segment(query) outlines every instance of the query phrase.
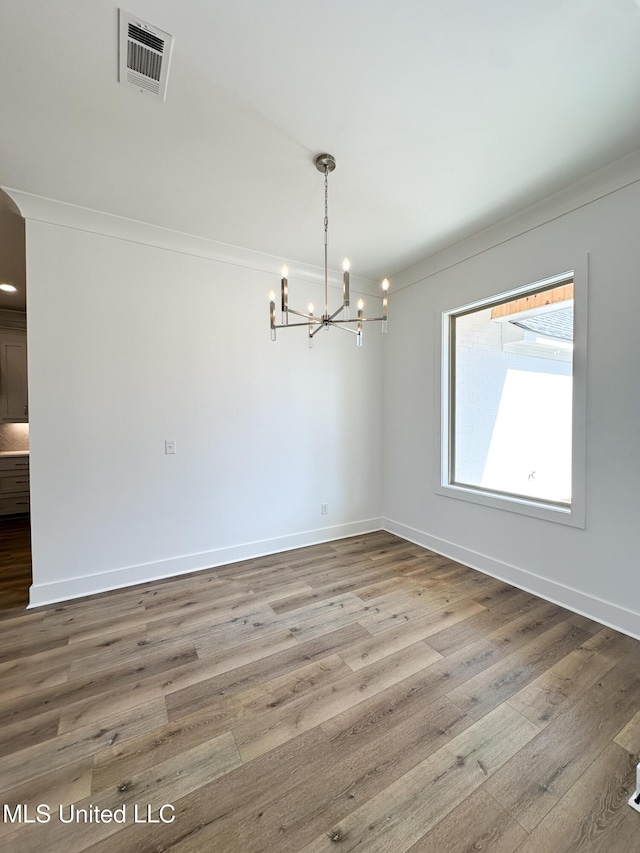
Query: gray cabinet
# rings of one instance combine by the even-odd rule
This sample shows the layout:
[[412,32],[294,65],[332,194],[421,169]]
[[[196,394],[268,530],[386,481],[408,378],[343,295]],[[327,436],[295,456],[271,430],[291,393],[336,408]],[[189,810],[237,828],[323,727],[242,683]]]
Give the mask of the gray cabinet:
[[29,486],[29,454],[13,454],[11,455],[0,456],[0,515],[5,515],[29,512],[30,505]]
[[18,330],[6,331],[0,329],[0,419],[5,422],[28,422],[27,362],[27,342],[26,333]]

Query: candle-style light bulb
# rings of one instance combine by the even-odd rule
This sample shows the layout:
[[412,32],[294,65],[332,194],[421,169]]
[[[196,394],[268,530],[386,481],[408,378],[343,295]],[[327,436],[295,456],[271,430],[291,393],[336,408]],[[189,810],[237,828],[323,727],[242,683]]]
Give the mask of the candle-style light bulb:
[[364,307],[364,301],[361,299],[359,299],[357,305],[359,311],[362,311]]
[[349,277],[350,263],[348,258],[343,259],[343,303],[344,319],[348,321],[349,317],[350,294],[349,289],[350,288]]
[[276,340],[276,321],[275,292],[272,290],[269,294],[269,299],[270,305],[269,309],[270,319],[270,330],[271,340],[274,341]]
[[281,309],[283,317],[283,322],[288,323],[288,267],[283,264],[281,271],[282,278],[281,279]]
[[381,330],[383,334],[387,333],[388,302],[388,297],[389,281],[385,278],[382,283],[383,296],[382,303],[382,317]]
[[308,337],[309,344],[309,348],[313,348],[313,337],[314,333],[313,324],[313,316],[314,306],[311,302],[308,305],[309,320]]

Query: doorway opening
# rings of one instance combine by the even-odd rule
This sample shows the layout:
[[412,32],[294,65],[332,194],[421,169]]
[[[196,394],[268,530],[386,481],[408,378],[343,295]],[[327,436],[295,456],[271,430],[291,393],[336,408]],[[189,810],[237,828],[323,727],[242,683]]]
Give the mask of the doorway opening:
[[0,194],[0,611],[27,607],[32,576],[29,471],[29,427],[27,349],[25,221],[9,207],[6,197]]

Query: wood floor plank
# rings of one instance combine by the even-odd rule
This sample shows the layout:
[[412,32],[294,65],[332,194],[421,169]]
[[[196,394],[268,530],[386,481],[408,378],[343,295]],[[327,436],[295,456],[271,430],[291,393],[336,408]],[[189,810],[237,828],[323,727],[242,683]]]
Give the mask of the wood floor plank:
[[[472,601],[473,605],[477,606],[478,602],[472,599],[468,589],[461,587],[455,590],[436,592],[431,591],[422,586],[416,586],[408,590],[396,591],[368,600],[370,611],[360,622],[374,635],[395,628],[398,622],[420,619],[426,615],[438,610],[449,611],[458,604]],[[495,586],[499,583],[490,579],[491,584]]]
[[[240,759],[231,735],[225,734],[192,749],[177,758],[170,759],[124,780],[120,784],[96,793],[78,801],[77,808],[95,807],[112,810],[124,806],[132,809],[134,805],[156,803],[155,815],[160,804],[169,803],[195,790],[240,765]],[[53,821],[51,823],[27,826],[7,837],[7,842],[15,853],[38,851],[64,848],[69,853],[79,853],[97,841],[111,836],[118,831],[120,825],[110,822],[73,824],[72,833],[64,823]]]
[[0,727],[0,757],[14,753],[55,737],[58,733],[61,710],[54,710],[26,719],[18,719],[14,723]]
[[464,731],[445,746],[361,806],[340,822],[326,827],[326,831],[301,849],[306,853],[317,853],[332,850],[338,842],[342,851],[359,849],[372,853],[392,850],[404,853],[535,736],[540,732],[535,725],[507,706],[501,706]]
[[239,700],[243,708],[243,716],[246,720],[248,715],[257,716],[274,708],[281,709],[289,703],[295,701],[327,684],[332,684],[351,672],[340,655],[334,654],[311,663],[303,665],[292,671],[275,677],[239,695]]
[[[20,719],[36,716],[46,711],[62,709],[61,721],[73,716],[77,720],[82,712],[92,705],[104,708],[106,697],[115,694],[130,707],[145,700],[136,701],[136,692],[143,693],[147,685],[154,686],[150,678],[155,675],[162,681],[171,669],[198,659],[194,646],[186,645],[153,657],[144,662],[129,663],[99,673],[91,679],[80,678],[50,687],[44,687],[13,699],[9,698],[0,702],[0,723],[8,724]],[[66,725],[61,722],[61,731],[67,730]]]
[[28,625],[32,626],[46,618],[48,614],[46,609],[33,609],[25,611],[23,608],[14,608],[12,609],[6,609],[2,611],[2,631],[10,631],[16,628],[23,628]]
[[[50,647],[57,643],[65,643],[85,640],[131,627],[144,626],[147,621],[144,608],[138,605],[129,607],[125,605],[121,608],[105,601],[104,610],[94,610],[94,604],[89,613],[81,618],[76,619],[62,614],[46,614],[46,618],[30,626],[28,645],[34,647],[33,653]],[[25,654],[22,650],[25,643],[25,632],[18,626],[12,631],[3,632],[3,646],[1,660],[7,660]]]
[[253,612],[254,610],[265,609],[266,602],[248,591],[239,593],[235,588],[229,595],[218,592],[213,602],[209,597],[204,597],[189,589],[189,595],[183,594],[179,596],[167,597],[161,602],[154,599],[151,606],[144,605],[145,623],[154,622],[161,620],[179,619],[183,616],[188,616],[191,625],[199,620],[193,618],[195,614],[200,614],[203,622],[207,619],[221,619],[227,616],[232,616],[239,612]]
[[[393,718],[383,718],[356,737],[327,746],[318,773],[309,773],[298,781],[290,797],[267,787],[256,799],[246,803],[238,812],[224,815],[216,822],[215,831],[198,832],[197,845],[192,838],[179,849],[195,851],[219,844],[230,850],[255,853],[266,850],[277,850],[281,853],[293,853],[322,833],[325,826],[337,823],[447,743],[473,722],[443,696],[433,702],[422,702],[420,709],[413,708],[414,714],[394,714]],[[244,766],[252,767],[253,761]]]
[[105,598],[87,603],[86,607],[81,607],[77,603],[57,605],[48,613],[38,627],[40,631],[54,629],[67,632],[68,636],[72,637],[81,632],[89,626],[99,623],[112,621],[124,616],[134,616],[144,614],[147,610],[139,603],[138,597],[128,592],[121,600],[115,601]]
[[589,635],[582,629],[563,620],[538,636],[515,652],[508,655],[488,669],[448,693],[449,698],[463,710],[478,718],[507,700],[524,685],[535,679],[538,673],[547,670],[579,646]]
[[105,651],[109,651],[104,657],[107,662],[111,660],[111,655],[120,656],[120,647],[124,645],[130,650],[139,643],[146,641],[146,630],[143,625],[102,636],[84,643],[70,645],[69,643],[55,644],[51,647],[31,655],[20,655],[14,658],[10,658],[0,665],[0,678],[4,679],[19,674],[23,676],[28,672],[28,678],[55,666],[66,664],[72,667],[75,662],[87,657],[94,656],[94,663]]
[[508,699],[508,703],[541,727],[546,725],[581,696],[613,667],[630,649],[631,639],[607,628],[585,641],[573,651],[545,671],[537,678]]
[[[247,764],[242,765],[218,779],[175,801],[176,819],[172,824],[164,827],[129,824],[117,835],[118,853],[148,853],[181,845],[184,850],[233,853],[240,850],[238,838],[243,816],[253,809],[258,821],[262,820],[260,813],[273,798],[282,803],[296,799],[296,792],[309,776],[317,775],[317,768],[324,765],[330,748],[320,728],[315,728]],[[113,853],[113,839],[106,839],[91,848],[92,853]],[[269,850],[266,839],[261,850]]]
[[420,585],[409,581],[404,577],[398,574],[392,574],[385,578],[360,588],[358,592],[358,597],[365,602],[371,602],[371,600],[390,593],[400,591],[404,592],[409,588],[415,588]]
[[25,678],[24,668],[21,674],[2,678],[2,700],[6,701],[16,699],[27,694],[36,693],[47,688],[58,686],[68,681],[70,668],[67,664],[56,666],[51,666],[37,673],[29,672],[29,679]]
[[437,610],[415,620],[409,620],[406,626],[397,627],[393,630],[376,633],[370,640],[365,640],[350,649],[342,655],[351,668],[355,670],[368,665],[385,656],[420,640],[425,639],[441,630],[444,626],[458,623],[485,609],[475,602],[466,600],[458,604],[450,606],[446,609]]
[[396,628],[400,624],[422,619],[425,615],[442,609],[448,606],[449,602],[445,594],[435,595],[429,595],[422,588],[410,591],[382,596],[369,601],[369,612],[360,619],[360,623],[374,636]]
[[[297,669],[303,664],[310,663],[340,652],[341,648],[365,636],[367,631],[354,624],[275,653],[266,658],[257,659],[243,666],[209,677],[209,657],[204,658],[195,672],[197,676],[207,674],[206,678],[176,678],[166,693],[166,704],[170,720],[175,720],[201,709],[208,708],[218,695],[230,696],[237,695],[272,678]],[[218,670],[214,660],[213,670]]]
[[238,668],[270,656],[280,651],[299,647],[299,643],[294,634],[289,631],[284,631],[271,635],[266,641],[262,639],[250,640],[246,642],[221,651],[217,648],[221,644],[213,642],[209,637],[200,637],[195,642],[196,649],[201,660],[205,659],[210,673],[210,677]]
[[475,601],[483,606],[484,610],[463,622],[447,627],[432,636],[430,643],[445,656],[469,643],[486,636],[510,621],[522,617],[527,611],[540,604],[540,600],[520,590],[508,588],[504,590],[500,589],[478,596],[472,596],[471,600]]
[[[79,644],[70,644],[69,648],[73,655],[69,669],[70,679],[86,679],[109,670],[118,670],[132,664],[142,664],[168,652],[170,658],[182,649],[197,650],[191,637],[187,634],[182,636],[178,642],[171,636],[149,639],[144,631],[124,640],[120,640],[120,635],[117,642],[100,640],[93,654],[74,655],[73,651]],[[191,650],[188,659],[194,659]]]
[[[514,853],[527,838],[527,834],[491,796],[480,787],[455,808],[429,832],[410,847],[408,853],[442,853],[448,851],[490,851],[492,853]],[[555,849],[550,845],[549,851]],[[542,848],[537,852],[542,853]]]
[[178,755],[188,749],[225,731],[231,719],[248,719],[256,717],[268,706],[280,707],[297,698],[306,691],[312,690],[325,681],[337,677],[348,668],[337,654],[313,663],[303,666],[288,674],[271,680],[258,687],[253,687],[238,695],[224,696],[204,709],[173,722],[106,750],[96,758],[94,777],[94,789],[99,789],[115,782],[123,773],[131,775],[138,772],[150,763],[156,763]]
[[87,758],[95,756],[116,742],[121,743],[140,734],[156,729],[167,722],[166,707],[161,699],[111,716],[104,715],[99,722],[57,736],[7,754],[0,759],[0,786],[7,790],[37,778],[41,775],[82,761]]
[[640,709],[616,736],[613,741],[632,755],[640,757]]
[[366,570],[356,572],[349,579],[331,583],[320,587],[311,588],[307,591],[283,598],[269,604],[275,613],[279,614],[296,610],[309,604],[322,601],[349,592],[358,593],[370,583],[377,579],[386,577],[387,573],[384,569],[371,570],[367,566]]
[[63,633],[59,633],[55,636],[44,635],[39,638],[33,638],[31,630],[28,629],[22,633],[23,639],[6,646],[0,647],[0,664],[11,661],[12,662],[21,657],[26,657],[37,655],[42,652],[48,652],[57,647],[66,647],[68,644],[68,638]]
[[[332,743],[343,751],[353,743],[369,742],[372,731],[375,737],[381,737],[380,729],[421,711],[433,701],[444,696],[452,686],[463,683],[477,673],[489,667],[501,654],[487,641],[482,640],[472,644],[446,659],[442,659],[406,678],[379,694],[370,697],[321,723],[321,727]],[[456,720],[462,720],[466,715],[459,710]]]
[[144,679],[130,684],[126,690],[116,688],[105,693],[101,693],[74,704],[63,711],[60,718],[59,734],[69,733],[98,722],[107,716],[130,712],[139,713],[141,708],[155,704],[156,700],[162,699],[164,692],[160,682],[167,676],[163,674],[153,679]]
[[364,670],[344,676],[340,681],[289,704],[284,710],[275,709],[266,713],[258,720],[242,724],[232,729],[243,761],[248,761],[293,737],[329,719],[342,711],[387,688],[435,662],[441,656],[420,641],[412,646],[373,664]]
[[345,555],[366,553],[371,556],[392,552],[396,553],[414,550],[415,546],[411,543],[383,530],[379,530],[374,533],[343,538],[332,543],[332,548],[336,553]]
[[[321,687],[330,685],[350,670],[338,655],[334,654],[303,664],[298,660],[298,665],[284,674],[271,677],[262,673],[259,679],[245,677],[220,689],[207,689],[200,703],[189,703],[188,713],[172,713],[171,725],[155,733],[159,738],[151,751],[155,754],[159,745],[173,750],[173,743],[166,742],[168,737],[175,739],[177,734],[195,734],[197,738],[205,730],[212,736],[228,731],[233,727],[258,718],[262,719],[265,712],[277,707],[281,712],[290,703],[298,702],[306,695],[316,691]],[[133,744],[131,748],[137,752],[137,744]]]
[[340,596],[308,605],[295,611],[280,614],[277,618],[277,623],[282,629],[286,628],[293,632],[299,640],[312,639],[351,622],[360,621],[359,617],[366,614],[366,606],[354,593],[346,593]]
[[204,636],[209,634],[218,638],[245,635],[251,633],[251,627],[263,629],[253,634],[265,634],[275,620],[273,612],[266,603],[250,601],[243,606],[237,604],[232,607],[216,611],[205,608],[192,612],[178,612],[155,619],[146,623],[149,638],[162,637],[170,633],[183,634],[193,628],[202,630]]
[[[2,801],[13,813],[18,804],[27,809],[27,814],[35,817],[37,807],[41,804],[50,804],[54,803],[58,806],[66,806],[88,797],[91,791],[92,769],[93,762],[90,757],[80,762],[42,775],[8,791],[3,792]],[[2,821],[0,825],[0,839],[11,832],[14,828],[10,822]]]
[[507,654],[513,653],[536,638],[555,625],[568,620],[569,616],[568,612],[542,599],[537,599],[531,608],[526,608],[524,612],[505,621],[496,628],[485,633],[484,636],[498,648],[505,649]]

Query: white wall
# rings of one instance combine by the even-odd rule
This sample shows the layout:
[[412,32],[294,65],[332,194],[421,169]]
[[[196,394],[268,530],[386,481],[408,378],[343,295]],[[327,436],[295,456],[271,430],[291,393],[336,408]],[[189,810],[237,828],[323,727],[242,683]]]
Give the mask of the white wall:
[[[608,176],[602,179],[600,197],[586,204],[582,186],[572,211],[569,203],[545,217],[538,211],[470,241],[409,271],[403,279],[407,287],[394,294],[390,307],[393,319],[385,346],[384,442],[385,446],[384,509],[387,529],[640,637],[640,574],[637,563],[640,544],[638,513],[640,478],[640,249],[640,174],[636,157],[634,179],[619,180],[620,188],[605,193]],[[589,253],[589,309],[587,375],[586,469],[586,528],[580,529],[437,495],[440,470],[440,349],[442,311],[559,273],[583,263]]]
[[[82,212],[66,210],[78,218],[78,228],[27,219],[28,317],[33,567],[32,604],[40,604],[380,527],[381,476],[376,463],[381,453],[382,347],[379,333],[367,333],[363,349],[355,347],[355,336],[321,331],[310,351],[304,329],[280,332],[276,344],[269,340],[267,292],[279,288],[277,259],[262,258],[274,273],[161,247],[164,238],[179,244],[181,237],[147,229],[158,246],[138,242],[137,224],[105,217],[105,233],[100,233],[102,216],[91,213],[91,230],[81,230]],[[318,284],[295,281],[296,265],[291,263],[291,305],[321,304],[323,292]],[[176,440],[177,455],[164,455],[164,439]],[[329,516],[321,517],[320,503],[329,503]]]

